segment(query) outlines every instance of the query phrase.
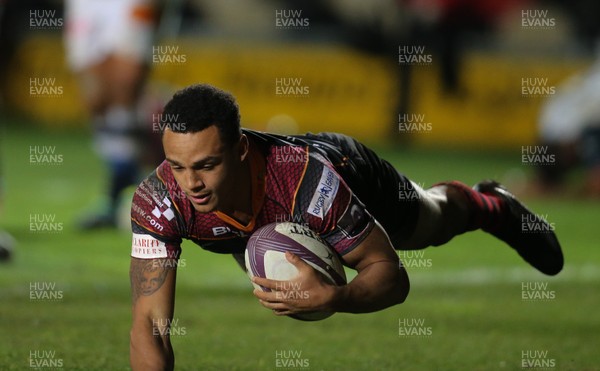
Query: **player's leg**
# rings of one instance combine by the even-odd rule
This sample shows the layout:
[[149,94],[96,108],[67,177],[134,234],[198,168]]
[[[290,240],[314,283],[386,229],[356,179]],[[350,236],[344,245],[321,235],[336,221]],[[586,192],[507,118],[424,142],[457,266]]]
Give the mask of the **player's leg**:
[[110,55],[104,65],[102,76],[104,86],[103,93],[107,102],[101,122],[95,129],[95,138],[97,149],[107,164],[110,172],[109,191],[109,216],[113,221],[118,205],[119,197],[122,191],[129,186],[137,183],[139,174],[140,160],[143,133],[144,129],[138,114],[138,103],[148,68],[146,64],[136,59],[115,55]]
[[[563,258],[560,246],[553,231],[549,227],[548,223],[524,207],[516,198],[497,183],[488,181],[480,183],[473,189],[457,181],[438,184],[426,190],[396,171],[392,165],[378,156],[371,150],[353,138],[338,134],[323,133],[306,136],[310,139],[318,139],[334,145],[329,156],[338,171],[353,191],[386,230],[395,248],[399,250],[421,249],[430,246],[437,246],[447,242],[457,235],[477,229],[482,229],[509,244],[527,261],[545,274],[557,274],[563,267]],[[523,219],[529,220],[545,229],[544,233],[529,233],[521,228]],[[337,148],[341,154],[335,154]]]
[[[530,211],[502,186],[492,181],[481,182],[473,188],[456,181],[438,184],[426,190],[421,189],[418,185],[413,185],[419,195],[419,216],[413,232],[409,237],[396,236],[394,243],[398,249],[417,249],[429,246],[439,246],[449,241],[455,236],[472,230],[481,229],[503,241],[516,250],[523,259],[545,274],[554,275],[561,271],[564,263],[561,248],[553,230],[547,222]],[[525,225],[534,225],[533,231],[523,227]]]
[[138,118],[138,102],[148,70],[147,59],[150,49],[154,26],[152,9],[147,5],[130,1],[104,3],[100,1],[70,1],[68,9],[69,20],[66,35],[70,64],[78,73],[85,102],[92,117],[95,148],[108,167],[109,172],[108,201],[104,211],[85,218],[79,225],[85,229],[115,225],[117,207],[121,191],[138,180],[138,173],[142,127]]

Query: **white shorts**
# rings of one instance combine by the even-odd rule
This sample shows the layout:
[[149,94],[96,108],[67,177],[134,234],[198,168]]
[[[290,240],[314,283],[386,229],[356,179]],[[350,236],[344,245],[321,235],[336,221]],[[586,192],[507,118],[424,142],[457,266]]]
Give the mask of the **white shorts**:
[[152,1],[148,0],[66,0],[66,26],[65,39],[68,65],[74,70],[78,71],[100,63],[110,55],[118,55],[132,58],[141,62],[150,61],[152,49],[154,25]]

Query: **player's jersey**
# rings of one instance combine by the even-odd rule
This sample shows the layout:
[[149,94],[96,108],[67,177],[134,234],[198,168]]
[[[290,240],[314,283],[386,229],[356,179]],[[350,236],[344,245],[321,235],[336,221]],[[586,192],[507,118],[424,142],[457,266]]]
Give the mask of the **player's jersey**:
[[244,225],[222,212],[200,213],[195,210],[175,180],[168,163],[164,162],[139,185],[134,195],[131,214],[133,235],[132,256],[139,258],[157,258],[168,257],[179,258],[182,239],[189,239],[207,250],[218,253],[243,253],[249,237],[258,227],[275,222],[292,222],[307,225],[329,243],[341,256],[353,249],[365,238],[375,225],[374,219],[344,181],[330,160],[338,158],[334,148],[326,149],[323,144],[306,137],[289,137],[244,130],[250,142],[249,164],[252,178],[253,216],[250,222]]

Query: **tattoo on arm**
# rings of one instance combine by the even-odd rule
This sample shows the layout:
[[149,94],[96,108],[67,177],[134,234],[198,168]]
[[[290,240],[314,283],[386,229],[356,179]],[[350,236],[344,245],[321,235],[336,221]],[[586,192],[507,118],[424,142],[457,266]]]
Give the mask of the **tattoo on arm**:
[[173,266],[169,264],[161,264],[170,262],[166,261],[162,261],[154,259],[140,259],[132,258],[130,269],[130,276],[133,302],[135,303],[141,295],[148,296],[160,289],[164,283],[168,272]]

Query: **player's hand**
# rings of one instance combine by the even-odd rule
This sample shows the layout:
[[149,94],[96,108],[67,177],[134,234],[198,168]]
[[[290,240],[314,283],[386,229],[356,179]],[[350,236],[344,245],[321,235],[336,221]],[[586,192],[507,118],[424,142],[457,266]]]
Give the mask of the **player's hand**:
[[337,287],[327,282],[321,273],[317,271],[299,257],[292,253],[286,251],[286,259],[296,267],[299,273],[294,279],[287,281],[282,281],[274,280],[258,277],[252,279],[254,283],[271,290],[270,292],[265,292],[259,289],[254,289],[254,294],[259,300],[262,305],[271,310],[277,315],[287,315],[310,311],[332,311],[332,304],[337,291]]

